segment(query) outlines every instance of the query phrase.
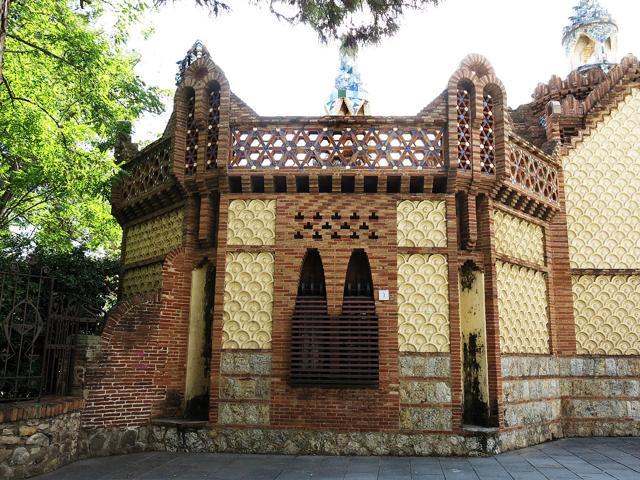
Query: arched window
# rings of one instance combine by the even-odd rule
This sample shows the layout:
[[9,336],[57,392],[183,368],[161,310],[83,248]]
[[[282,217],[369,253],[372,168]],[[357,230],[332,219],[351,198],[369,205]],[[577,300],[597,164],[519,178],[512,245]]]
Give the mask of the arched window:
[[458,166],[459,170],[470,171],[472,167],[471,163],[472,159],[472,148],[471,144],[472,134],[471,128],[472,110],[472,100],[475,96],[474,94],[473,85],[468,82],[461,82],[458,86],[457,93],[456,111],[457,127]]
[[345,282],[345,293],[341,314],[337,317],[329,317],[327,310],[327,301],[322,262],[317,250],[309,248],[303,262],[291,327],[290,381],[293,386],[338,387],[343,388],[374,387],[378,385],[378,321],[376,316],[370,267],[366,254],[363,250],[355,250],[350,259]]
[[220,109],[220,87],[219,83],[214,81],[209,85],[208,104],[208,116],[207,145],[206,168],[208,170],[216,167],[218,148]]
[[328,334],[331,322],[328,315],[324,272],[321,258],[317,249],[308,249],[302,265],[297,294],[291,326],[290,377],[291,384],[295,386],[314,385],[321,384],[325,376],[330,369],[330,354]]
[[337,335],[340,353],[336,373],[343,385],[359,386],[364,387],[378,385],[379,356],[378,339],[378,320],[375,309],[373,281],[368,257],[363,249],[355,249],[352,254],[348,265],[344,289],[344,295]]
[[483,97],[483,114],[480,129],[480,164],[481,172],[487,174],[495,174],[495,131],[494,133],[495,123],[494,100],[492,95],[485,90]]
[[197,169],[197,158],[198,130],[195,115],[195,91],[191,88],[185,88],[185,99],[187,106],[186,133],[185,166],[185,174],[190,175],[195,174]]

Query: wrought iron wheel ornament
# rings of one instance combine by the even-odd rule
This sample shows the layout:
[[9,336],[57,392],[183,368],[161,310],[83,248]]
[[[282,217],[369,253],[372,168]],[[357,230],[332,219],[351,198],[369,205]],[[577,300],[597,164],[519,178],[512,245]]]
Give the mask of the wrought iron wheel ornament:
[[76,335],[96,332],[104,315],[98,307],[82,303],[77,296],[54,292],[54,279],[47,275],[47,270],[42,269],[39,274],[20,273],[16,267],[0,273],[0,402],[35,399],[48,394],[64,395],[69,393],[72,385],[73,354]]

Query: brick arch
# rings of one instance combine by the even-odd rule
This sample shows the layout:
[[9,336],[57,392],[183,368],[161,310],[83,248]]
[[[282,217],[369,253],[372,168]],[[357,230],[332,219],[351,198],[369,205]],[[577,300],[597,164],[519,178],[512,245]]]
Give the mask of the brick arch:
[[487,58],[480,54],[472,53],[463,58],[460,64],[459,69],[467,69],[475,73],[479,78],[488,75],[496,75],[493,67]]
[[219,120],[218,125],[219,130],[217,160],[219,166],[225,165],[228,159],[230,139],[229,123],[231,103],[231,92],[229,83],[222,69],[208,56],[204,56],[195,60],[185,71],[183,80],[176,91],[174,99],[174,110],[177,116],[176,121],[175,150],[176,154],[175,161],[175,171],[181,175],[179,178],[184,178],[184,168],[180,168],[181,163],[180,154],[184,152],[186,145],[183,129],[186,122],[184,106],[179,96],[180,89],[190,87],[194,89],[196,98],[195,113],[196,122],[200,130],[198,141],[198,164],[197,173],[206,172],[207,131],[210,85],[216,81],[220,88]]

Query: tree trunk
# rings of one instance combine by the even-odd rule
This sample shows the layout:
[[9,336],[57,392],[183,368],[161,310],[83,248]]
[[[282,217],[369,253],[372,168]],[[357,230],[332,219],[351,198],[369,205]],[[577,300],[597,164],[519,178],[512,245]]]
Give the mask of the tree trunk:
[[8,22],[9,6],[11,0],[0,0],[0,81],[2,81],[3,64],[7,29]]

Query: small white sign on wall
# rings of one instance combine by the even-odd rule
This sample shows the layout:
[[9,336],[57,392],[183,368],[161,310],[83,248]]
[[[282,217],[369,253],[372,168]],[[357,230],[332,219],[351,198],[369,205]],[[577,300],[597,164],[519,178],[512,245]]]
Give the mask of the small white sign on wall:
[[389,299],[389,290],[378,290],[378,297],[379,301],[388,301]]

